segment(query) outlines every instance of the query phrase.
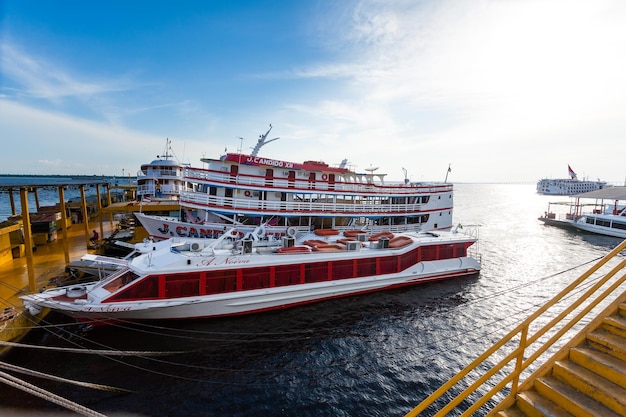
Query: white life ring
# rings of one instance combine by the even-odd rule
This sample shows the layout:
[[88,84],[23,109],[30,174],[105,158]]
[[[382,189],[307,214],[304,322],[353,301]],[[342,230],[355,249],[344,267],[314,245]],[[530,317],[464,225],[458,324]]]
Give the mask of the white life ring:
[[328,180],[328,175],[326,174],[322,174],[322,180],[324,180],[324,181]]
[[244,193],[244,194],[246,197],[250,197],[251,194],[249,190],[246,190]]
[[297,231],[295,227],[289,227],[286,232],[287,236],[291,237],[295,237]]

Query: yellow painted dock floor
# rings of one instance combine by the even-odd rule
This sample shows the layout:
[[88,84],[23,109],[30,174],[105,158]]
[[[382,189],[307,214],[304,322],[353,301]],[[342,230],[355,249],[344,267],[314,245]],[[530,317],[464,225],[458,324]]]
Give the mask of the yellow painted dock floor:
[[[28,313],[23,311],[23,305],[18,296],[29,293],[29,279],[27,258],[25,256],[0,264],[0,311],[10,308],[14,309],[15,317],[11,319],[0,321],[0,342],[14,342],[25,336],[32,327],[37,324],[37,320]],[[37,291],[49,284],[50,279],[63,274],[66,265],[64,252],[63,233],[59,230],[56,240],[42,245],[38,245],[33,253],[33,262],[32,262]],[[95,250],[88,248],[88,240],[85,236],[84,224],[75,224],[67,229],[69,262],[78,260],[85,254]],[[108,221],[103,223],[104,236],[109,235],[114,226]],[[96,222],[90,222],[88,230],[100,230],[100,224]],[[6,349],[6,344],[0,344],[0,356]]]

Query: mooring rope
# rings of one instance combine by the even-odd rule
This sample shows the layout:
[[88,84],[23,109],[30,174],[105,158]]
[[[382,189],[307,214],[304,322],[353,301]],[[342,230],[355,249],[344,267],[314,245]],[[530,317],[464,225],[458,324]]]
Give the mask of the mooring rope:
[[11,371],[54,381],[67,383],[103,391],[125,393],[130,393],[134,391],[106,385],[90,383],[82,381],[68,379],[57,376],[36,371],[14,365],[0,361],[0,368]]
[[0,382],[30,394],[54,403],[84,416],[89,417],[107,417],[107,416],[64,398],[53,393],[38,387],[4,372],[0,371]]
[[6,341],[0,341],[0,346],[4,346],[24,348],[56,351],[76,353],[87,354],[93,354],[105,356],[161,356],[188,353],[184,351],[169,351],[165,352],[153,351],[133,351],[111,350],[101,350],[81,348],[69,348],[49,346],[32,345]]

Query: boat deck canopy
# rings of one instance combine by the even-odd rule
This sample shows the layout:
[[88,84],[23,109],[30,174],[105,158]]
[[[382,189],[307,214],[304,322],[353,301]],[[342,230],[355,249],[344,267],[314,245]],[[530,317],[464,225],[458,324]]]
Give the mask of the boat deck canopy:
[[602,189],[597,190],[574,195],[573,197],[580,198],[592,198],[603,199],[622,200],[626,200],[626,187],[620,187],[616,186],[614,187],[609,187]]

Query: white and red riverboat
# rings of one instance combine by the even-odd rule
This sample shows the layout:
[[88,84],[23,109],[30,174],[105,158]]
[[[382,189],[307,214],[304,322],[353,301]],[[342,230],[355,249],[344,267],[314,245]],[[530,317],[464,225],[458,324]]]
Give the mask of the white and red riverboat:
[[175,238],[159,241],[147,241],[135,245],[139,255],[127,260],[93,256],[94,261],[115,264],[120,268],[103,279],[92,283],[55,288],[21,297],[26,308],[34,315],[47,308],[93,324],[105,324],[117,320],[184,319],[240,315],[290,307],[335,298],[453,278],[465,278],[479,274],[480,264],[470,252],[477,238],[456,230],[394,233],[384,232],[374,234],[358,230],[323,229],[278,239],[267,236],[263,225],[243,236],[234,228],[215,239]]
[[218,159],[202,158],[204,168],[186,166],[183,170],[184,181],[194,187],[181,188],[179,193],[181,209],[178,217],[165,217],[137,213],[136,216],[151,237],[162,239],[174,237],[217,238],[230,226],[236,226],[239,230],[250,231],[260,224],[266,223],[265,232],[270,236],[278,238],[287,235],[289,229],[300,231],[327,228],[346,230],[357,228],[366,229],[373,233],[384,230],[395,232],[406,231],[450,230],[453,225],[453,185],[446,182],[411,182],[403,168],[405,181],[389,182],[385,180],[386,174],[378,173],[374,166],[360,173],[348,167],[347,159],[336,167],[320,161],[307,161],[299,163],[259,156],[258,152],[264,145],[278,138],[267,140],[270,130],[261,136],[251,154],[227,153]]

